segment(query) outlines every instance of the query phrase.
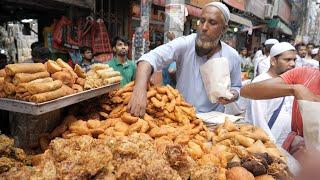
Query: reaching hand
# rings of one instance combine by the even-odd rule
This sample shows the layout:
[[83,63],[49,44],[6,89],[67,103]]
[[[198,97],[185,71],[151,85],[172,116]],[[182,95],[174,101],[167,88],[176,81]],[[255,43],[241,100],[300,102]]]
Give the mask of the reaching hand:
[[144,88],[138,87],[140,86],[135,86],[133,90],[133,92],[127,108],[127,112],[131,113],[131,115],[138,117],[143,117],[145,113],[146,109],[147,101],[147,90]]

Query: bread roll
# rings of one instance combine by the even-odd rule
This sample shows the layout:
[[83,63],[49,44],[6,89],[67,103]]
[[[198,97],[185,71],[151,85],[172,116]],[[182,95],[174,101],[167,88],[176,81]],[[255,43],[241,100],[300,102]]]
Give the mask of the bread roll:
[[72,89],[67,86],[62,86],[62,87],[56,90],[48,92],[37,94],[35,94],[30,97],[30,101],[38,103],[40,103],[48,101],[62,97],[68,95],[70,92],[70,88],[72,92]]
[[86,76],[85,73],[82,69],[78,64],[76,64],[74,70],[74,72],[79,76],[77,77],[84,78],[85,80]]
[[122,77],[120,76],[115,76],[117,77],[112,77],[107,79],[106,78],[104,82],[106,83],[104,84],[112,84],[120,82],[122,79]]
[[82,86],[84,86],[86,81],[86,80],[82,78],[77,78],[76,83],[77,84],[78,84]]
[[96,63],[92,65],[91,64],[90,69],[94,71],[102,69],[108,69],[109,67],[109,65],[108,64]]
[[49,60],[48,60],[46,64],[47,64],[47,71],[51,74],[55,73],[56,72],[63,70],[62,69],[55,61]]
[[99,76],[104,79],[112,77],[119,76],[121,75],[120,72],[116,71],[99,70],[96,71]]
[[5,80],[4,82],[4,77],[0,77],[0,91],[2,91],[4,86]]
[[48,78],[38,79],[34,80],[27,83],[19,83],[21,84],[17,85],[16,90],[16,92],[20,92],[19,93],[23,92],[27,92],[28,90],[27,91],[27,86],[33,83],[40,83],[53,82],[53,79],[50,77],[46,77]]
[[24,63],[20,64],[10,64],[5,67],[6,74],[10,76],[12,76],[18,73],[35,73],[42,72],[46,71],[44,64],[40,63]]
[[62,84],[62,81],[58,80],[56,80],[52,82],[38,83],[32,83],[27,86],[27,90],[32,94],[37,94],[51,91],[61,88]]
[[58,58],[56,61],[57,64],[62,68],[66,68],[70,70],[73,70],[70,65],[62,60],[63,59]]
[[0,72],[0,77],[5,77],[6,75],[5,69],[1,69]]
[[21,83],[24,83],[32,81],[38,79],[43,78],[50,77],[50,74],[49,73],[45,71],[46,72],[40,72],[32,74],[26,73],[18,73],[14,76],[13,81],[14,84],[17,85]]
[[3,88],[5,93],[8,95],[14,95],[16,91],[15,92],[16,87],[13,83],[7,82],[5,82],[4,87],[5,88]]
[[65,84],[71,87],[72,87],[72,86],[75,82],[76,80],[72,75],[71,73],[64,71],[59,71],[61,72],[57,72],[51,75],[51,77],[55,80],[59,80],[63,82],[63,84]]

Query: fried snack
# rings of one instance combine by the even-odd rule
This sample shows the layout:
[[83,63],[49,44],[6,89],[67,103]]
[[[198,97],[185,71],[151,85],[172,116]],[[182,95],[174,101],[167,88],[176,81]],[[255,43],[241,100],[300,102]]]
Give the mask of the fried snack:
[[115,124],[114,129],[119,132],[124,132],[125,136],[126,135],[130,126],[131,125],[129,125],[126,123],[121,121],[117,121]]
[[5,77],[6,75],[5,69],[1,69],[0,72],[0,77]]
[[62,87],[56,90],[48,92],[37,94],[35,94],[30,97],[30,101],[37,103],[40,103],[48,101],[62,97],[68,95],[70,92],[70,87],[68,90],[68,87],[64,86],[62,86]]
[[274,180],[276,179],[272,177],[274,176],[268,175],[259,175],[261,176],[257,176],[256,175],[255,180]]
[[160,94],[166,94],[167,92],[167,91],[166,87],[157,86],[156,89],[156,91]]
[[33,83],[42,83],[53,82],[53,79],[50,77],[46,77],[48,78],[38,79],[34,80],[27,83],[19,83],[21,84],[17,85],[16,90],[16,92],[21,93],[21,92],[25,92],[29,91],[27,89],[28,85],[32,84]]
[[258,141],[257,141],[251,146],[247,148],[247,151],[253,153],[266,153],[267,151],[267,150],[264,145],[259,139]]
[[40,63],[23,63],[19,64],[10,64],[5,67],[5,71],[7,76],[13,76],[18,73],[35,73],[42,72],[46,71],[44,64]]
[[160,101],[154,97],[153,98],[152,96],[151,101],[156,108],[163,108],[164,104]]
[[74,70],[74,71],[77,75],[79,77],[85,79],[86,78],[86,74],[85,73],[82,69],[78,64],[76,64]]
[[5,76],[4,78],[4,82],[14,83],[13,82],[13,76]]
[[251,173],[244,168],[242,167],[234,167],[232,168],[228,170],[227,169],[226,175],[227,179],[230,180],[255,180],[255,178],[252,173]]
[[21,83],[26,83],[37,79],[50,77],[50,74],[48,72],[44,71],[45,72],[40,72],[32,74],[26,73],[19,73],[15,74],[15,75],[13,79],[13,83],[16,85],[17,85]]
[[105,79],[118,76],[121,76],[120,72],[116,71],[109,71],[105,69],[100,69],[102,70],[97,70],[96,73],[101,77],[99,78]]
[[55,73],[62,70],[62,69],[55,61],[49,60],[46,62],[47,71],[51,74]]
[[128,124],[133,124],[135,123],[140,119],[137,117],[130,116],[132,115],[126,112],[124,112],[121,117],[122,121]]
[[4,86],[5,80],[4,82],[4,77],[0,77],[0,91],[2,91]]
[[117,76],[113,77],[106,79],[105,83],[106,81],[106,84],[112,84],[120,82],[122,79],[122,77],[120,76]]
[[238,135],[240,134],[236,135],[235,134],[235,138],[242,146],[247,147],[249,147],[253,145],[255,141],[253,139],[246,137],[242,135]]
[[106,119],[110,116],[106,113],[101,111],[100,113],[99,111],[99,115]]
[[63,59],[58,58],[56,61],[56,62],[61,68],[65,68],[69,70],[73,71],[72,67],[67,63],[62,60]]
[[37,83],[35,82],[28,85],[27,86],[27,91],[31,93],[32,95],[35,94],[43,93],[56,90],[62,87],[62,82],[60,80],[56,80],[52,82],[41,83]]
[[126,86],[122,88],[115,93],[115,96],[119,96],[127,92],[132,92],[133,90],[133,86]]
[[76,80],[70,72],[62,71],[58,71],[60,72],[57,72],[51,75],[51,76],[54,80],[58,80],[62,81],[62,83],[71,87],[72,87],[72,86],[75,82]]
[[176,103],[175,99],[171,100],[169,104],[166,104],[165,109],[169,111],[167,112],[171,112],[170,113],[174,111]]
[[15,89],[16,91],[16,87],[13,83],[5,82],[4,85],[3,89],[6,94],[9,95],[14,95],[16,93]]
[[82,92],[84,90],[82,86],[78,84],[73,84],[72,87],[72,89],[76,91],[77,92]]
[[101,122],[98,120],[88,120],[87,122],[87,126],[92,129],[96,129],[100,127],[101,126]]
[[78,84],[82,86],[83,87],[84,87],[86,80],[82,78],[81,79],[80,77],[76,79],[76,84]]
[[109,65],[107,64],[96,63],[90,66],[92,67],[90,69],[94,71],[96,71],[102,69],[108,69],[109,67]]

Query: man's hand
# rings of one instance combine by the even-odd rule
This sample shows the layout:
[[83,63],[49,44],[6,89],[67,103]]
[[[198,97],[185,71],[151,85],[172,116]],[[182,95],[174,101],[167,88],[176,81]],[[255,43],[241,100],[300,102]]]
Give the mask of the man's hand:
[[237,99],[239,95],[239,93],[235,90],[231,89],[230,91],[233,95],[234,96],[230,99],[227,99],[222,97],[218,99],[218,103],[224,105],[231,103],[237,100]]
[[138,87],[140,86],[135,86],[132,93],[131,98],[128,104],[127,108],[127,112],[131,113],[131,115],[138,117],[143,117],[145,113],[146,109],[147,101],[147,90],[144,88]]
[[299,100],[305,100],[309,101],[320,102],[320,96],[313,94],[309,89],[304,86],[299,84],[300,85],[294,85],[294,96]]

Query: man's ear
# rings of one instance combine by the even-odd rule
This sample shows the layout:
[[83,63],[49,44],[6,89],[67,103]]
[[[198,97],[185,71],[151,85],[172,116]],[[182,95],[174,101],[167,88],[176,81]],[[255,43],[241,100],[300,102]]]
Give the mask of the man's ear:
[[229,26],[228,24],[225,24],[222,31],[223,34],[226,33]]
[[274,66],[276,65],[277,61],[278,60],[274,57],[273,56],[270,60],[270,64]]

